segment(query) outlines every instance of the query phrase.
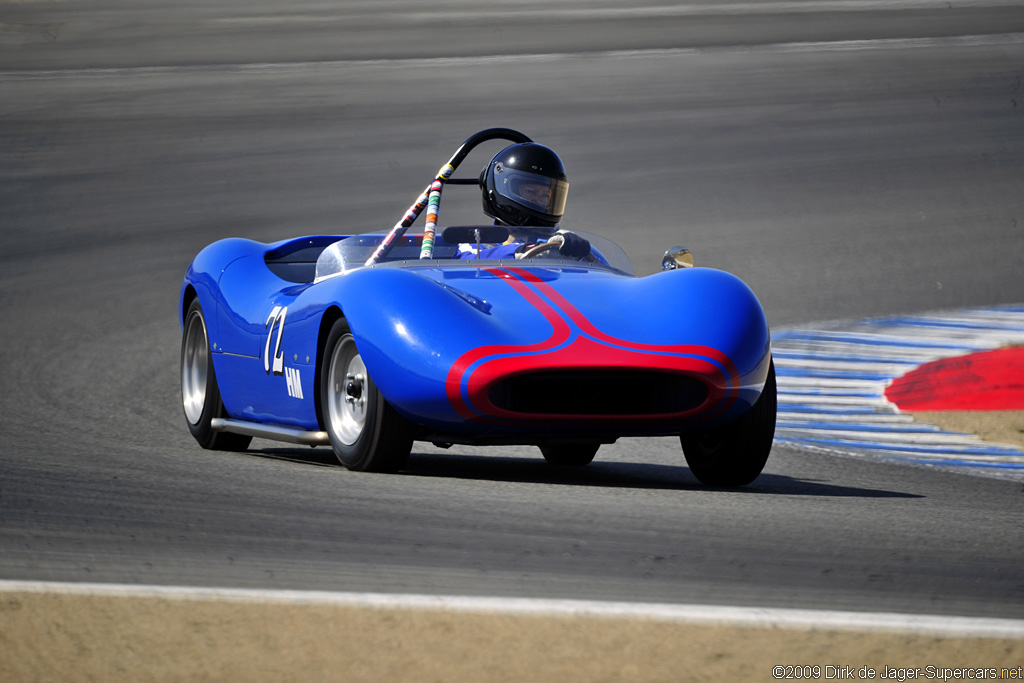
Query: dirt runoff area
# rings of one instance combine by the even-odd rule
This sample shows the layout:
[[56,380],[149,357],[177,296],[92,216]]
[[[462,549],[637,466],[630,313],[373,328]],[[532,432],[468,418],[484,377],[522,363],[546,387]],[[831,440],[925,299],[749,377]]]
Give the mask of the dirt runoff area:
[[989,442],[1008,444],[1024,448],[1024,411],[1014,410],[1012,411],[923,411],[910,413],[916,420],[934,424],[948,431],[972,433]]
[[907,680],[908,671],[923,679],[928,668],[985,671],[989,679],[1024,664],[1024,638],[1018,633],[1004,637],[820,626],[745,625],[573,614],[552,615],[330,604],[296,601],[95,594],[64,590],[39,591],[0,589],[0,681],[54,681],[445,681],[769,681],[782,678],[858,680],[873,668],[875,679]]

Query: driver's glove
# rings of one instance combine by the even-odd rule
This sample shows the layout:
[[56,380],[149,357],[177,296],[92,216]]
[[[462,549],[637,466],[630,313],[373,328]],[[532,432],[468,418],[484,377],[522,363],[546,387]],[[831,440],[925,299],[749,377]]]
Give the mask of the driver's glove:
[[561,255],[572,258],[582,258],[588,255],[591,251],[591,246],[588,240],[573,233],[563,230],[559,230],[556,234],[549,239],[549,242],[560,243],[559,252]]

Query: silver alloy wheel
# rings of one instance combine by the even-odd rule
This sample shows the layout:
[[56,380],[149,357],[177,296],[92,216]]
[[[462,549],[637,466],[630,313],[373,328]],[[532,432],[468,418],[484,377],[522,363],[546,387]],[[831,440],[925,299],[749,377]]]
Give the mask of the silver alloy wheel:
[[204,320],[200,312],[196,309],[187,321],[181,364],[181,380],[183,407],[188,421],[194,425],[199,423],[205,406],[209,357],[208,339]]
[[368,393],[369,389],[366,369],[351,334],[344,334],[335,346],[330,365],[328,379],[328,429],[339,442],[347,446],[351,446],[356,443],[363,431],[366,421]]

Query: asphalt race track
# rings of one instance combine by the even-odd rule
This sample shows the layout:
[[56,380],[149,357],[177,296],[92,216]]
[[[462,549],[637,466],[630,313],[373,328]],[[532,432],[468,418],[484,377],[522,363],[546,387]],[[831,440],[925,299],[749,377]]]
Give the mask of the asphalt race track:
[[[696,483],[674,439],[622,440],[580,472],[548,467],[535,449],[415,448],[406,473],[389,476],[347,472],[327,452],[258,441],[246,454],[204,453],[186,431],[178,390],[178,290],[187,262],[204,244],[233,235],[269,241],[288,236],[390,228],[466,135],[491,125],[513,127],[560,151],[573,185],[564,226],[589,229],[623,242],[639,272],[655,272],[665,247],[684,243],[699,261],[740,275],[758,294],[774,328],[832,320],[1024,302],[1024,9],[1010,1],[839,2],[521,4],[372,2],[339,5],[224,1],[161,4],[88,0],[74,3],[0,3],[0,579],[690,603],[1020,618],[1024,613],[1024,494],[1021,483],[775,448],[764,475],[742,490],[710,490]],[[442,223],[478,221],[479,201],[467,187],[445,192]],[[457,175],[475,175],[486,159],[480,154]]]

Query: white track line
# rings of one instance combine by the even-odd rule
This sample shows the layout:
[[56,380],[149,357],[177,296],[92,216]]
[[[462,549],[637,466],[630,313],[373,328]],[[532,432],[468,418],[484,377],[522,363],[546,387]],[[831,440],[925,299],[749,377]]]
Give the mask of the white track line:
[[[540,14],[545,21],[577,22],[591,20],[667,19],[690,17],[753,15],[760,16],[823,13],[835,13],[948,10],[950,0],[815,0],[771,0],[756,2],[726,2],[624,7],[572,7],[556,6],[552,3],[524,2],[515,5],[485,6],[476,2],[471,12],[461,8],[447,10],[439,8],[431,12],[392,11],[387,19],[391,24],[421,25],[425,22],[443,22],[447,24],[495,24],[534,18]],[[271,13],[248,16],[213,18],[208,23],[227,25],[258,26],[290,24],[328,25],[370,19],[375,15],[359,12],[373,5],[350,5],[351,12],[343,14],[318,13],[296,14]],[[956,0],[958,9],[1014,7],[1020,0]]]
[[[802,0],[798,2],[787,1],[757,2],[735,2],[679,4],[669,6],[655,5],[649,6],[596,8],[592,7],[564,8],[547,6],[542,10],[544,20],[578,21],[591,19],[607,19],[611,20],[689,17],[697,16],[778,15],[820,13],[883,12],[894,11],[947,10],[949,0],[901,0],[895,3],[890,0],[844,0],[808,1]],[[500,9],[476,7],[473,12],[458,11],[416,12],[395,15],[396,20],[411,23],[442,20],[448,22],[478,23],[482,21],[496,23],[521,19],[538,13],[537,5],[524,3],[517,7],[504,6]],[[1020,0],[957,0],[958,7],[987,8],[1012,7]]]
[[350,59],[318,61],[127,67],[8,71],[0,71],[0,81],[28,81],[76,78],[148,77],[187,74],[289,73],[299,71],[346,71],[361,68],[400,67],[410,68],[423,67],[434,69],[473,66],[545,63],[567,59],[604,59],[669,58],[690,55],[718,53],[782,53],[852,51],[883,49],[956,48],[1024,45],[1024,33],[938,37],[774,43],[744,45],[730,45],[684,48],[662,48],[584,52],[485,55],[475,56],[415,58]]
[[929,636],[1024,639],[1024,620],[1013,619],[818,610],[699,605],[509,598],[283,590],[228,589],[197,587],[46,582],[0,580],[0,593],[23,593],[180,600],[270,603],[301,605],[332,605],[373,609],[402,609],[465,613],[650,620],[681,623],[729,625],[749,627],[881,632]]

